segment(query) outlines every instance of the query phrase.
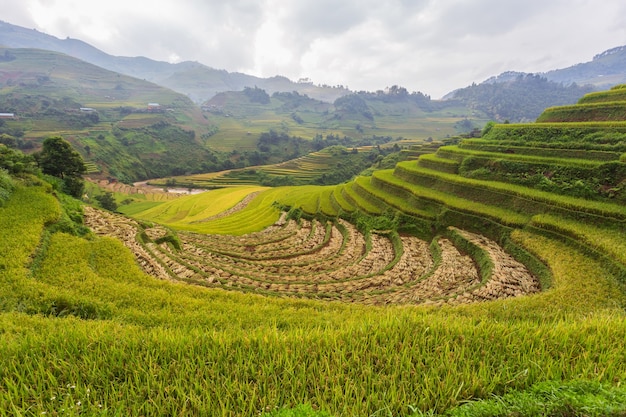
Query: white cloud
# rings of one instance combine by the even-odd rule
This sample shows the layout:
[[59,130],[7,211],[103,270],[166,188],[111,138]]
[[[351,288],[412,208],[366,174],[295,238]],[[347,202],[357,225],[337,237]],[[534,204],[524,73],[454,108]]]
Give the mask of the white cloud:
[[228,0],[180,0],[176,2],[161,0],[146,0],[93,2],[70,0],[0,0],[3,19],[15,24],[37,29],[61,38],[79,38],[111,54],[133,56],[141,55],[165,61],[195,60],[216,68],[253,73],[262,76],[284,75],[294,79],[308,77],[317,83],[349,85],[353,89],[374,90],[397,84],[438,97],[453,89],[477,82],[506,70],[534,72],[560,68],[588,60],[594,55],[612,47],[626,44],[626,4],[621,0],[471,0]]

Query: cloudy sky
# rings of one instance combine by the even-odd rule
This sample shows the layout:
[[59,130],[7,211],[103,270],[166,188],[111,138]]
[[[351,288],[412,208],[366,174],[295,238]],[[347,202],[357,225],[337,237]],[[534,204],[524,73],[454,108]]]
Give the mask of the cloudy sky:
[[41,31],[60,38],[70,37],[83,40],[112,55],[141,56],[172,62],[187,60],[197,61],[212,67],[267,77],[279,74],[294,80],[307,77],[316,84],[343,85],[355,90],[378,90],[395,84],[439,98],[450,91],[507,71],[541,72],[591,60],[594,55],[616,46],[626,45],[626,1],[622,0],[176,0],[0,0],[0,20]]

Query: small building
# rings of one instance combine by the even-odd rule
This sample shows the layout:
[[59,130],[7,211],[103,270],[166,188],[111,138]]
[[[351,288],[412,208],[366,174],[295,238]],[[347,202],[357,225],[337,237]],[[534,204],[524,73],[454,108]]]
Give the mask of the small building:
[[87,107],[81,107],[79,110],[84,113],[92,113],[97,111],[93,108]]
[[161,107],[159,103],[148,103],[147,109],[149,110],[147,111],[152,111],[156,112],[161,111]]
[[0,112],[0,119],[13,119],[15,118],[15,114],[13,113]]

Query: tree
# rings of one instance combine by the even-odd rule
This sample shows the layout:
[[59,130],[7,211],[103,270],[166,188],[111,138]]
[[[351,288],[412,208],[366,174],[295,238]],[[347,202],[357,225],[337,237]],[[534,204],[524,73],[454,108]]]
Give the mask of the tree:
[[99,203],[101,207],[105,209],[113,212],[117,210],[118,206],[114,198],[112,193],[107,191],[105,194],[96,196],[95,198]]
[[57,177],[63,180],[64,186],[64,192],[77,198],[81,197],[84,187],[84,183],[81,176],[86,172],[86,168],[82,158],[79,153],[74,150],[69,142],[60,137],[49,137],[43,141],[43,148],[39,156],[39,164],[42,171],[45,174]]

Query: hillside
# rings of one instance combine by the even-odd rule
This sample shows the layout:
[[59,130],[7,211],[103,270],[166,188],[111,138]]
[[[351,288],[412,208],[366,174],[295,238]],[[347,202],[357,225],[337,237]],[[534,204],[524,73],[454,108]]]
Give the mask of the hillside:
[[[366,169],[374,169],[380,165],[392,163],[387,161],[385,156],[394,161],[404,158],[404,154],[399,152],[400,147],[397,143],[387,145],[367,146],[349,149],[341,146],[330,146],[287,161],[274,164],[262,165],[216,172],[151,180],[149,184],[155,186],[180,188],[205,189],[247,185],[277,186],[284,185],[329,185],[341,183],[349,180]],[[402,145],[407,146],[406,142]]]
[[[213,128],[197,106],[185,96],[152,83],[115,73],[59,53],[32,49],[0,49],[0,110],[15,114],[14,118],[3,120],[4,128],[17,137],[17,145],[23,149],[37,149],[45,137],[59,135],[66,137],[103,176],[110,176],[126,181],[193,172],[200,172],[207,160],[217,161],[219,156],[204,146],[199,138]],[[153,108],[149,108],[149,103],[157,103]],[[188,167],[181,171],[180,166]]]
[[599,90],[606,89],[614,85],[626,83],[626,46],[620,46],[605,51],[594,56],[592,61],[578,64],[567,68],[550,71],[542,74],[550,80],[567,85],[575,83],[581,85],[591,84]]
[[381,410],[397,416],[476,415],[489,404],[520,399],[519,414],[528,416],[540,397],[555,415],[621,416],[626,410],[626,359],[624,355],[626,291],[626,121],[607,118],[626,103],[623,86],[584,97],[574,106],[546,109],[537,124],[488,124],[482,136],[429,150],[425,144],[412,150],[415,158],[335,186],[237,187],[173,199],[137,203],[133,219],[72,201],[54,190],[19,153],[0,144],[0,359],[0,412],[8,414],[140,415],[310,416],[375,415]]
[[339,145],[348,146],[374,145],[399,139],[423,140],[428,138],[440,140],[481,127],[490,119],[481,112],[472,110],[458,101],[452,100],[442,102],[433,100],[419,92],[409,93],[402,87],[394,86],[385,92],[369,93],[363,92],[346,95],[329,104],[295,92],[270,94],[259,88],[248,88],[241,92],[220,93],[201,106],[218,128],[205,143],[220,150],[256,151],[255,144],[250,139],[270,130],[286,135],[299,137],[319,142],[319,146]]
[[446,98],[459,100],[467,106],[480,110],[496,121],[508,120],[512,122],[529,121],[536,119],[546,107],[574,104],[580,96],[590,92],[609,88],[614,85],[626,83],[626,47],[620,46],[603,52],[593,57],[592,61],[582,63],[566,68],[535,74],[508,71],[488,79],[481,83],[456,90],[448,94]]
[[539,77],[558,84],[562,84],[566,87],[575,84],[582,86],[591,85],[596,90],[607,89],[614,85],[626,83],[626,46],[620,46],[605,51],[594,56],[592,60],[587,62],[581,63],[565,68],[531,74],[527,73],[512,71],[508,71],[491,77],[481,84],[488,84],[509,83],[521,77],[524,78],[530,76]]

